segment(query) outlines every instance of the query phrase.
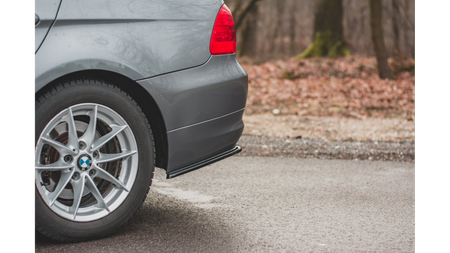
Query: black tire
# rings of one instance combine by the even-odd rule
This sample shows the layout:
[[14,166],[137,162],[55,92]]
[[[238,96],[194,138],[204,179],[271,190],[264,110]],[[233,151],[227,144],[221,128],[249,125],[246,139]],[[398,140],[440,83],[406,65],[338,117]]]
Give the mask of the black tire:
[[36,97],[35,112],[35,143],[37,144],[41,133],[50,120],[64,109],[77,104],[86,103],[94,103],[106,106],[118,113],[129,125],[135,137],[138,149],[138,169],[135,181],[126,198],[120,206],[103,218],[87,222],[77,222],[66,219],[53,212],[43,200],[37,189],[35,189],[35,225],[36,231],[49,238],[63,242],[72,242],[95,239],[111,235],[130,221],[136,214],[143,203],[149,191],[154,171],[155,147],[150,126],[143,112],[134,100],[126,93],[114,85],[99,80],[87,79],[81,79],[64,82],[54,86]]

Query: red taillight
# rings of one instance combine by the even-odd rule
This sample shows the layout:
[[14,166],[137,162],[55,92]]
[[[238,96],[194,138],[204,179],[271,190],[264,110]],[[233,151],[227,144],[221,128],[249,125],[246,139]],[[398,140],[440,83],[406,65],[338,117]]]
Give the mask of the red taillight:
[[228,7],[224,4],[219,11],[215,21],[214,27],[212,33],[210,44],[210,51],[212,55],[225,54],[234,54],[236,51],[236,38],[235,27],[233,19],[231,12]]

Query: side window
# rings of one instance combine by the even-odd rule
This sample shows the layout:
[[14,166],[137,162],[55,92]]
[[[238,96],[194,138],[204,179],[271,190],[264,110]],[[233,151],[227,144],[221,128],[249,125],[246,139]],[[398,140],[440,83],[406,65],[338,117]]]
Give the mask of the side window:
[[44,40],[55,19],[57,15],[60,4],[62,0],[36,0],[35,5],[35,53],[37,52],[40,46]]

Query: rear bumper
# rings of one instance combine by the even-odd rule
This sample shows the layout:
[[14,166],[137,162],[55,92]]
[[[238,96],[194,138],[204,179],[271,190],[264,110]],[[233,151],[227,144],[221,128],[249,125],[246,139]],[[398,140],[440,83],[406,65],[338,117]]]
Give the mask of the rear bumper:
[[142,86],[152,95],[159,107],[164,119],[167,131],[167,163],[166,170],[169,178],[184,169],[193,167],[199,168],[196,164],[232,150],[242,134],[244,126],[242,119],[245,106],[248,88],[248,78],[246,73],[237,61],[235,55],[224,55],[220,56],[211,56],[207,63],[201,66],[139,81]]
[[233,148],[239,139],[243,131],[244,125],[242,121],[243,110],[240,110],[229,115],[192,126],[174,131],[168,132],[169,160],[167,174],[169,175],[174,171],[192,164],[201,161],[225,151]]

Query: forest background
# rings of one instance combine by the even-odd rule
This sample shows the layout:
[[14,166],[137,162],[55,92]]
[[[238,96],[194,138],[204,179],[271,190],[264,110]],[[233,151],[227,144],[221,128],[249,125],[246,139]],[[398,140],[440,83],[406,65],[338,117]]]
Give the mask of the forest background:
[[225,4],[229,7],[233,14],[237,35],[237,58],[249,75],[249,92],[246,113],[247,118],[252,115],[270,114],[274,116],[311,116],[364,119],[369,118],[414,120],[415,106],[415,2],[410,0],[247,0],[225,0]]

